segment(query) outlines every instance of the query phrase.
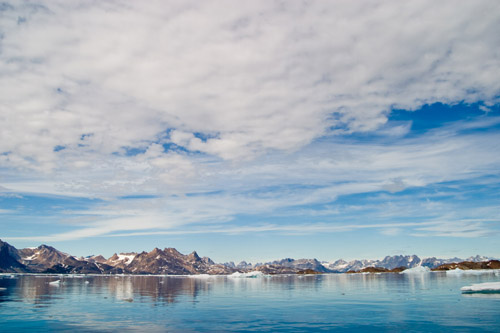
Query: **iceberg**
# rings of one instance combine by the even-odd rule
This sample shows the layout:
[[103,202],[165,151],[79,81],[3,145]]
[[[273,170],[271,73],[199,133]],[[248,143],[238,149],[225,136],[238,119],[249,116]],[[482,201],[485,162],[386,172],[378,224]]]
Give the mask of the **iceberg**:
[[476,293],[474,292],[483,293],[500,293],[500,282],[489,282],[485,283],[475,284],[469,286],[465,286],[460,289],[464,293]]
[[262,272],[258,271],[251,271],[253,272],[243,273],[236,272],[228,276],[228,277],[235,278],[257,278],[265,276]]
[[4,291],[8,289],[1,287],[0,286],[0,291]]
[[49,282],[49,285],[54,286],[59,286],[60,284],[60,280],[56,280],[56,281]]
[[430,273],[431,271],[429,267],[422,266],[419,266],[408,269],[404,270],[405,271],[400,272],[400,274],[421,274]]

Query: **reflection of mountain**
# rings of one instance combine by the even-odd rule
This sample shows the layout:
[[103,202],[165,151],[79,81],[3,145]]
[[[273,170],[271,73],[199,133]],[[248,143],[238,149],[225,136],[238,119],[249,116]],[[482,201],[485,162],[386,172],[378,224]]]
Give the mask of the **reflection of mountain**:
[[[95,276],[83,277],[36,276],[25,275],[10,279],[2,279],[2,286],[8,287],[6,292],[19,294],[14,297],[30,303],[50,305],[55,296],[62,294],[69,295],[74,295],[78,298],[83,294],[101,295],[113,301],[136,300],[141,297],[148,298],[155,303],[173,303],[180,297],[196,298],[201,293],[207,293],[211,291],[212,285],[205,280],[182,277],[130,276]],[[60,284],[54,285],[49,282],[60,280]]]
[[[14,277],[5,277],[1,279],[1,286],[6,288],[6,293],[13,294],[11,293],[17,294],[15,299],[21,299],[25,302],[36,304],[45,304],[50,303],[52,297],[61,291],[59,286],[48,284],[51,282],[59,279],[59,277],[49,276],[41,276],[22,275]],[[5,299],[0,296],[0,303]]]
[[146,297],[152,299],[157,303],[174,303],[178,297],[185,297],[196,298],[200,292],[208,293],[212,285],[200,280],[189,278],[161,277],[143,276],[128,276],[114,279],[108,279],[108,283],[109,293],[118,299],[133,299],[139,297]]

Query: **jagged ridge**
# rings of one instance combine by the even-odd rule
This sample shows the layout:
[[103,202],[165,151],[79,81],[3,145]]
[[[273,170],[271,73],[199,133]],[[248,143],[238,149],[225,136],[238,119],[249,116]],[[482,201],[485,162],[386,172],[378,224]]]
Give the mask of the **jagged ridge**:
[[348,262],[341,259],[330,263],[326,262],[320,262],[316,259],[295,259],[287,258],[265,263],[252,264],[243,261],[236,266],[233,262],[222,264],[217,264],[207,257],[202,258],[195,252],[185,255],[179,252],[175,248],[155,249],[149,252],[115,254],[107,259],[100,255],[76,258],[47,245],[41,245],[36,248],[28,248],[19,250],[5,242],[0,241],[0,272],[29,273],[91,274],[151,274],[174,275],[213,274],[227,274],[257,270],[267,274],[292,274],[308,272],[324,273],[365,272],[400,271],[404,269],[419,266],[424,266],[434,269],[442,270],[458,268],[465,269],[496,268],[498,262],[484,263],[491,258],[476,256],[465,260],[457,258],[447,259],[428,258],[420,259],[417,255],[407,256],[400,255],[388,256],[381,260],[355,260]]

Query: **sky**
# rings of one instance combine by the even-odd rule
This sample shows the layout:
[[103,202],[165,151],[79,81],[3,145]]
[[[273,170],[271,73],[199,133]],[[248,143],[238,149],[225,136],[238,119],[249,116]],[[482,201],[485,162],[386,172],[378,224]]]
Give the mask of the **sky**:
[[19,248],[49,244],[62,251],[81,256],[174,247],[185,254],[194,250],[218,262],[235,261],[260,262],[289,257],[325,260],[375,258],[398,254],[445,257],[466,257],[477,254],[500,257],[500,39],[500,3],[495,0],[457,1],[187,1],[8,1],[0,3],[0,238]]

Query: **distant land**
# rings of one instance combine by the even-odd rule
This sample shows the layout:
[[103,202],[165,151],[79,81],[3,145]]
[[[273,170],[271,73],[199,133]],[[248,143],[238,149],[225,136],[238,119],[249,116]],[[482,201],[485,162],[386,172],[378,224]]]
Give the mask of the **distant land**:
[[259,271],[265,274],[305,274],[328,273],[358,273],[400,272],[406,269],[422,266],[433,270],[468,269],[500,269],[500,261],[491,258],[478,255],[464,259],[459,258],[439,259],[434,257],[422,259],[415,255],[403,255],[387,256],[382,260],[353,260],[348,262],[341,259],[330,262],[321,262],[315,259],[294,259],[288,258],[265,263],[252,264],[243,261],[238,264],[232,262],[222,263],[216,263],[207,257],[201,257],[194,251],[187,255],[178,252],[175,248],[155,249],[149,252],[134,253],[136,252],[115,254],[107,259],[100,255],[84,257],[75,257],[46,245],[41,245],[35,248],[17,249],[9,244],[0,240],[0,273],[35,273],[58,274],[148,274],[171,275],[195,275],[199,274],[220,275],[226,275],[238,272],[243,273],[251,271]]

